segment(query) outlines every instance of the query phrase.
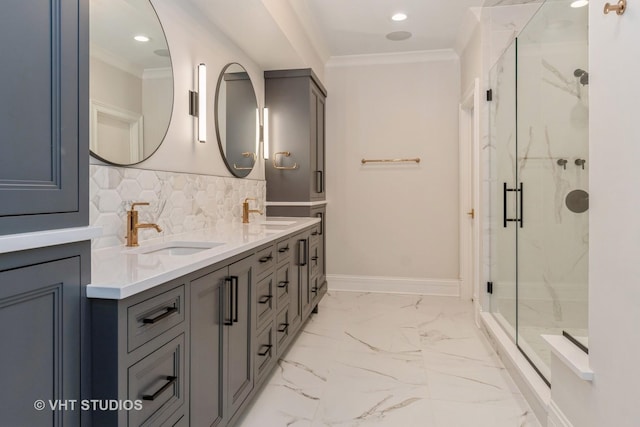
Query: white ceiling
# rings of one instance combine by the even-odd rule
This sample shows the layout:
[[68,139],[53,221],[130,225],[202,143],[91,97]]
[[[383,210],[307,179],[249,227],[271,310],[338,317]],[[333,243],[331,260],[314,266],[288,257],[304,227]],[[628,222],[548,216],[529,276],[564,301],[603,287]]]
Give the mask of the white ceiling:
[[[482,6],[484,0],[288,0],[303,23],[316,37],[320,37],[327,46],[330,56],[337,56],[430,50],[451,49],[455,47],[461,26],[469,9]],[[385,36],[392,31],[409,31],[413,37],[402,41],[390,41]],[[393,22],[390,17],[397,12],[402,12],[408,15],[408,20],[401,22]]]

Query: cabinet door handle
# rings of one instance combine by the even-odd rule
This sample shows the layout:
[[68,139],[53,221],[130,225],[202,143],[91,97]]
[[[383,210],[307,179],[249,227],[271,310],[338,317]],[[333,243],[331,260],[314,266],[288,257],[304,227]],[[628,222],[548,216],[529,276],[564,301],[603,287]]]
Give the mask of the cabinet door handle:
[[318,260],[318,256],[315,256],[311,257],[312,262],[313,261],[317,261]]
[[321,220],[320,225],[320,229],[319,234],[322,235],[323,235],[324,229],[323,231],[324,223],[324,216],[322,212],[318,212],[317,214],[316,212],[316,217],[320,218]]
[[288,286],[289,282],[290,281],[281,281],[283,282],[279,282],[277,286],[279,287],[277,288],[286,288]]
[[264,345],[260,348],[264,348],[266,349],[258,353],[259,356],[265,356],[271,352],[272,345]]
[[287,246],[279,249],[278,250],[279,253],[284,253],[289,251],[289,247]]
[[169,388],[176,382],[178,377],[176,376],[167,376],[166,379],[167,381],[161,388],[151,395],[143,395],[141,399],[149,401],[153,401],[157,398],[165,391]]
[[228,300],[229,304],[228,308],[229,310],[229,320],[227,320],[225,315],[225,319],[224,324],[228,326],[234,325],[233,324],[233,283],[232,278],[225,278],[225,283],[229,283],[228,292],[229,296]]
[[[307,243],[306,239],[302,239],[298,241],[298,265],[301,266],[306,266],[307,264]],[[301,255],[301,251],[302,249],[302,253]]]
[[261,304],[265,304],[269,302],[272,298],[274,296],[270,295],[264,295],[257,301]]
[[239,277],[237,276],[231,276],[231,279],[233,283],[234,289],[234,303],[235,309],[232,320],[235,324],[239,321],[238,316],[239,306],[238,299],[239,301],[238,295],[239,297]]
[[312,236],[316,236],[320,234],[318,231],[315,231],[311,233]]
[[318,290],[317,286],[315,286],[311,288],[311,292],[315,294],[317,294]]
[[283,333],[287,332],[289,325],[288,323],[284,323],[279,325],[278,332]]
[[268,262],[273,259],[273,257],[272,255],[268,255],[268,256],[261,257],[259,260],[260,263],[264,263]]
[[174,313],[178,312],[178,307],[172,306],[170,307],[166,307],[164,308],[165,312],[158,316],[151,318],[145,318],[141,321],[145,324],[155,324],[155,323],[168,317]]
[[323,191],[323,171],[319,170],[317,170],[316,173],[316,193],[322,193]]

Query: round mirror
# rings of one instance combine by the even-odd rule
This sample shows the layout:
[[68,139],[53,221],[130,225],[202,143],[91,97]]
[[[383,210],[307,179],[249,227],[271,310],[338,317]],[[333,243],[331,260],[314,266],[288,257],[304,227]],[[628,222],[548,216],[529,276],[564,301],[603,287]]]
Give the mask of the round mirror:
[[215,107],[216,131],[220,150],[227,167],[232,174],[237,177],[245,177],[252,171],[257,159],[257,142],[259,138],[259,121],[257,101],[254,88],[247,72],[240,64],[230,63],[222,71],[217,83]]
[[173,74],[167,41],[156,13],[149,0],[90,0],[90,144],[91,154],[98,159],[117,165],[131,165],[141,162],[153,154],[163,141],[171,119],[173,104]]

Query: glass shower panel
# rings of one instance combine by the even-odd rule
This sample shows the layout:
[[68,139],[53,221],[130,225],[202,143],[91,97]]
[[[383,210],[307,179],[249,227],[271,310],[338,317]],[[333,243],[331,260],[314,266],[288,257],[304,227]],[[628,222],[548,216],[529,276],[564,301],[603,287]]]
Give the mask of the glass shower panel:
[[515,222],[505,220],[516,218],[516,199],[513,192],[504,190],[514,188],[516,184],[516,174],[514,163],[516,148],[516,45],[511,44],[490,72],[490,84],[493,99],[490,103],[490,145],[484,150],[488,155],[488,179],[490,204],[490,257],[490,274],[493,290],[491,297],[490,310],[506,332],[515,340],[517,324],[516,301],[517,294],[516,281],[516,243]]
[[545,378],[550,379],[550,349],[540,335],[568,332],[580,339],[587,338],[588,203],[588,40],[587,36],[588,8],[572,8],[570,0],[547,0],[517,38],[517,150],[514,164],[517,183],[523,187],[521,212],[522,226],[517,228],[517,344]]

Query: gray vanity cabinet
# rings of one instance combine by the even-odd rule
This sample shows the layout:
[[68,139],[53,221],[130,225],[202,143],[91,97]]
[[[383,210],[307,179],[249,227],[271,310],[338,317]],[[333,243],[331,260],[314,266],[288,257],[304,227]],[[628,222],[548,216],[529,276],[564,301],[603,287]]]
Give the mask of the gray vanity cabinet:
[[[265,71],[265,105],[269,110],[269,134],[270,148],[269,157],[270,161],[266,163],[267,201],[278,201],[301,202],[325,199],[325,105],[326,91],[320,81],[310,68],[298,70]],[[291,153],[288,157],[278,153]],[[298,164],[296,169],[291,169],[294,164]],[[282,166],[287,169],[277,169]]]
[[5,234],[88,225],[88,205],[89,113],[88,90],[88,0],[53,0],[29,1],[12,0],[0,2],[0,50],[2,57],[0,76],[0,125],[2,132],[0,147],[0,234]]
[[192,374],[190,412],[192,425],[211,426],[225,425],[233,416],[253,389],[253,360],[252,356],[253,316],[251,302],[253,294],[253,270],[255,266],[255,257],[251,256],[235,262],[226,267],[209,272],[191,281],[191,370]]
[[91,299],[92,348],[91,379],[92,383],[91,398],[103,400],[137,401],[141,403],[141,410],[93,411],[91,425],[95,427],[136,426],[158,426],[173,425],[184,417],[188,421],[189,383],[189,345],[188,311],[189,289],[185,278],[180,278],[122,300]]
[[[81,422],[81,411],[52,409],[49,402],[66,399],[79,401],[88,391],[81,382],[85,374],[81,360],[83,324],[86,324],[84,296],[86,284],[89,280],[90,263],[89,258],[90,248],[88,242],[84,242],[0,255],[0,336],[4,344],[0,356],[0,375],[2,386],[0,390],[0,424],[10,426],[79,426]],[[45,406],[42,410],[33,409],[37,400],[43,401]]]

